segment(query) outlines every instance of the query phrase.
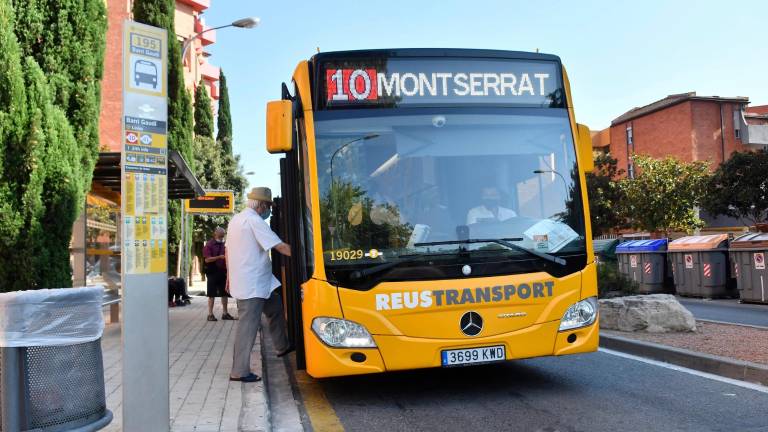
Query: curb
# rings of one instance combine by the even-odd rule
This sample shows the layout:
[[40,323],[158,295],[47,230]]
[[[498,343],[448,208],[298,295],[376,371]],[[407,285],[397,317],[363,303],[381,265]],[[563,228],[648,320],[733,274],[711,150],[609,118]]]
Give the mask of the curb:
[[[272,431],[267,386],[266,368],[263,362],[265,350],[264,344],[263,333],[259,331],[260,337],[257,337],[252,354],[251,361],[251,370],[262,377],[261,381],[254,383],[241,383],[242,401],[238,423],[238,430],[242,432],[268,432]],[[257,352],[259,355],[252,355]]]
[[264,332],[264,322],[262,322],[261,330],[259,331],[260,343],[260,352],[262,368],[261,372],[262,374],[262,388],[265,405],[265,428],[267,432],[272,432],[273,429],[272,424],[272,414],[270,398],[268,389],[269,387],[268,369],[266,361],[266,352]]
[[768,366],[755,363],[732,359],[654,343],[639,341],[617,336],[610,336],[602,334],[600,338],[600,347],[676,365],[716,375],[757,384],[768,386]]
[[717,324],[730,325],[746,327],[762,330],[768,330],[767,326],[754,325],[750,324],[737,323],[733,322],[723,321],[707,319],[695,318],[697,322],[698,321],[709,323]]

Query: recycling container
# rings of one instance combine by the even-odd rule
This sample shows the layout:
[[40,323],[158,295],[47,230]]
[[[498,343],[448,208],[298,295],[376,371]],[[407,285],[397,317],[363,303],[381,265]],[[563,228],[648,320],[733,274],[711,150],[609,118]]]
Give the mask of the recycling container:
[[709,298],[733,297],[738,294],[729,276],[728,255],[728,234],[717,234],[715,235],[689,236],[680,238],[669,243],[668,248],[668,255],[677,294],[684,296]]
[[627,241],[616,246],[616,253],[619,263],[619,271],[638,284],[640,293],[660,293],[665,291],[667,239],[656,239],[652,240],[639,240]]
[[596,259],[599,262],[616,261],[616,248],[619,243],[619,239],[593,239],[593,248]]
[[768,270],[766,270],[766,255],[768,255],[768,233],[764,232],[745,234],[731,241],[729,250],[739,294],[742,302],[768,303]]
[[0,432],[13,432],[96,431],[108,425],[112,419],[112,414],[106,407],[102,352],[100,343],[104,325],[102,309],[103,287],[87,287],[14,292],[0,294]]

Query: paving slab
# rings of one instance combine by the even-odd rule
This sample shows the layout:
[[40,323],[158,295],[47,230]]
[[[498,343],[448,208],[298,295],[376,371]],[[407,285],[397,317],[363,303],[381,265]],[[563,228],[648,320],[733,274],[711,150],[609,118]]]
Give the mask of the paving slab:
[[[169,313],[169,347],[170,431],[189,432],[208,432],[267,431],[266,400],[262,383],[246,384],[228,381],[232,360],[232,352],[235,333],[235,321],[207,322],[207,297],[192,297],[192,305],[170,308]],[[104,356],[105,382],[108,408],[114,413],[115,419],[104,431],[122,431],[122,379],[121,334],[119,324],[108,324],[105,329],[102,344]],[[261,374],[261,345],[258,338],[252,358],[252,368],[257,374]],[[223,312],[218,299],[213,313],[220,318]],[[229,312],[236,316],[234,301],[230,300]]]

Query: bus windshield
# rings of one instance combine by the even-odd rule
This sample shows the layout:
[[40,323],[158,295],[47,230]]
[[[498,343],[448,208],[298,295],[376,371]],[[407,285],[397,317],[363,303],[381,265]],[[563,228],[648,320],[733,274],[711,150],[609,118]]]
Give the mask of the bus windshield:
[[423,108],[419,109],[366,109],[316,113],[316,142],[323,246],[328,267],[363,268],[400,260],[433,260],[461,253],[493,257],[522,254],[520,248],[512,249],[493,242],[461,243],[469,239],[504,239],[526,249],[547,254],[554,254],[584,250],[584,224],[575,153],[569,119],[566,109],[519,108]]

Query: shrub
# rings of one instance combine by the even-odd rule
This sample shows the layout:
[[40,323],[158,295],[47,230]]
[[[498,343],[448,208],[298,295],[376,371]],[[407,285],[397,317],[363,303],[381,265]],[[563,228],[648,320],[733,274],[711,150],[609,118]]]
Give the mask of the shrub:
[[613,261],[597,264],[598,297],[601,298],[621,296],[631,295],[635,294],[639,291],[639,287],[637,283],[619,272],[617,262]]

